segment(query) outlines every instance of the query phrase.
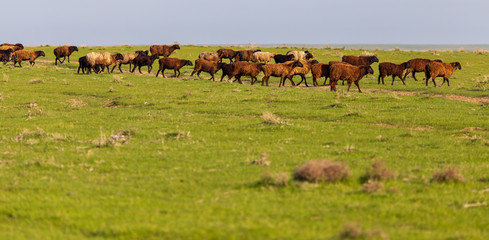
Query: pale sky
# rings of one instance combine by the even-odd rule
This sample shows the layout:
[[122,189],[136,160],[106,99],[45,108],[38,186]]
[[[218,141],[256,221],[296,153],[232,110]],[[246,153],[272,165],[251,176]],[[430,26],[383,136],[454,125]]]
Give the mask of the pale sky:
[[176,41],[182,44],[332,44],[489,44],[489,0],[408,0],[341,0],[335,1],[323,0],[249,0],[245,1],[223,0],[176,0],[172,1],[144,0],[86,0],[82,1],[66,0],[22,0],[2,2],[2,19],[0,35],[0,42],[21,43],[27,46],[44,44],[57,45],[67,44],[74,45],[120,45],[124,44],[137,45],[170,44]]

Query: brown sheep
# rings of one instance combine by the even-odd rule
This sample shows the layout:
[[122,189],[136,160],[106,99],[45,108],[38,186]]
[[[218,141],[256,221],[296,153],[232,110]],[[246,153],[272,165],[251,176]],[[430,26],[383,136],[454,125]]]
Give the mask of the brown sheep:
[[[262,85],[263,87],[266,81],[266,86],[268,86],[268,79],[272,76],[276,77],[280,77],[280,80],[279,87],[283,85],[284,85],[286,77],[290,75],[293,70],[299,67],[303,67],[303,64],[299,61],[288,61],[290,62],[275,64],[269,64],[263,65],[262,64],[261,69],[264,73],[264,77],[262,79]],[[293,81],[291,85],[294,85]]]
[[355,66],[368,65],[370,65],[374,63],[375,62],[379,62],[378,58],[375,56],[349,56],[347,55],[342,57],[342,62],[345,62]]
[[[159,59],[159,69],[157,72],[156,76],[157,78],[160,71],[161,71],[163,78],[166,78],[164,74],[165,69],[173,69],[174,71],[175,77],[176,77],[180,76],[180,72],[179,70],[184,66],[191,66],[193,65],[191,61],[184,59],[172,58],[168,58],[164,57],[166,58]],[[178,71],[178,76],[177,74]]]
[[[426,65],[430,62],[432,62],[432,60],[420,58],[416,58],[408,61],[408,62],[410,66],[411,67],[407,68],[406,72],[403,78],[405,81],[406,76],[410,73],[412,73],[412,77],[413,77],[415,81],[418,81],[415,76],[415,73],[420,72],[424,72],[425,70]],[[433,61],[439,62],[441,63],[442,61],[438,59]]]
[[260,73],[262,64],[256,63],[240,62],[237,62],[233,63],[233,70],[230,75],[230,78],[235,77],[237,81],[241,84],[243,83],[240,79],[241,76],[250,76],[251,78],[251,84],[254,84],[255,81],[257,81],[257,75]]
[[437,86],[435,80],[436,77],[443,77],[444,80],[440,86],[441,88],[445,82],[446,81],[449,87],[449,79],[448,79],[454,72],[454,71],[458,69],[461,70],[461,66],[459,62],[446,63],[442,63],[433,61],[426,65],[425,70],[426,86],[428,86],[428,82],[431,77],[435,87]]
[[23,44],[19,43],[14,44],[4,43],[2,44],[0,44],[0,50],[5,50],[12,49],[14,51],[23,50],[24,48]]
[[[55,64],[56,66],[58,61],[59,61],[61,65],[65,60],[67,56],[68,58],[68,63],[70,63],[70,56],[74,51],[78,51],[78,48],[75,46],[62,46],[54,49],[54,51],[53,51],[56,58],[55,59]],[[63,61],[60,60],[61,57],[63,57]]]
[[219,53],[209,52],[203,52],[199,54],[199,59],[202,59],[210,61],[214,61],[216,62],[221,60],[218,54]]
[[180,47],[178,44],[174,44],[170,46],[166,45],[154,45],[150,46],[150,51],[151,55],[158,55],[164,57],[169,57],[175,49],[180,49]]
[[379,72],[378,83],[379,85],[382,78],[382,84],[384,84],[384,77],[392,75],[392,84],[393,86],[394,80],[396,76],[401,79],[402,82],[405,86],[405,83],[403,77],[404,70],[410,67],[409,62],[405,62],[401,64],[396,64],[389,62],[383,62],[379,64]]
[[25,50],[17,50],[19,51],[15,51],[12,55],[12,60],[14,63],[14,68],[16,63],[19,63],[19,66],[22,67],[21,62],[24,60],[29,60],[29,61],[32,67],[33,66],[35,65],[35,61],[38,57],[43,56],[45,56],[45,53],[43,51]]
[[192,77],[194,73],[197,72],[197,76],[199,77],[201,76],[199,76],[202,71],[209,73],[211,76],[212,77],[208,80],[215,80],[214,75],[215,73],[221,69],[224,64],[225,63],[219,63],[216,61],[209,61],[204,59],[200,59],[200,58],[195,61],[195,66],[193,71],[191,74]]
[[305,75],[309,73],[312,65],[318,63],[318,61],[316,60],[300,60],[300,61],[303,66],[301,67],[294,68],[287,78],[291,81],[294,86],[294,83],[292,79],[292,77],[297,75],[301,76],[301,81],[296,85],[300,85],[304,80],[306,87],[308,87],[307,81]]
[[229,64],[223,64],[221,67],[223,73],[220,80],[222,82],[224,77],[227,75],[228,76],[228,80],[232,78],[232,76],[231,75],[234,69],[234,65],[231,63]]
[[325,63],[316,63],[318,64],[313,64],[311,67],[311,71],[313,78],[313,82],[314,86],[318,86],[317,79],[323,77],[325,77],[325,82],[324,80],[323,86],[324,86],[327,80],[330,76],[330,65]]
[[330,81],[331,91],[336,91],[336,84],[338,80],[346,80],[348,83],[348,92],[353,81],[357,87],[360,93],[361,91],[359,85],[359,81],[367,74],[374,74],[373,70],[370,66],[366,65],[361,66],[357,66],[342,64],[334,64],[330,66]]
[[[335,64],[351,65],[354,66],[351,64],[346,62],[338,61],[329,61],[329,65],[331,66]],[[345,80],[342,80],[342,85],[344,85]],[[331,83],[331,78],[330,80],[330,85]],[[325,83],[324,81],[323,85],[323,87]]]
[[144,56],[140,55],[133,59],[133,64],[134,66],[132,70],[131,69],[131,73],[135,73],[134,72],[137,66],[140,74],[141,73],[141,67],[143,66],[147,66],[148,68],[148,73],[150,73],[152,69],[152,66],[155,60],[159,58],[159,56],[157,53],[156,55],[148,56]]
[[220,59],[220,62],[222,62],[224,58],[226,58],[230,60],[230,63],[233,63],[233,60],[236,56],[237,52],[231,49],[219,49],[217,52]]
[[0,61],[4,62],[4,66],[9,60],[10,62],[11,55],[13,54],[13,50],[11,49],[7,49],[9,50],[0,50]]
[[112,74],[114,70],[118,65],[118,69],[120,70],[120,73],[124,73],[123,72],[121,68],[122,64],[129,64],[129,71],[131,70],[133,61],[137,56],[146,56],[148,55],[148,51],[147,50],[145,51],[135,51],[135,53],[122,53],[120,54],[124,57],[123,58],[122,60],[118,60],[114,63],[114,67],[112,68],[111,72]]
[[235,59],[236,62],[240,61],[244,61],[249,62],[253,60],[253,53],[261,51],[261,50],[257,49],[259,50],[241,50],[237,51]]
[[257,62],[258,63],[263,61],[264,62],[267,64],[269,62],[277,55],[276,53],[262,52],[256,52],[252,54],[253,62]]

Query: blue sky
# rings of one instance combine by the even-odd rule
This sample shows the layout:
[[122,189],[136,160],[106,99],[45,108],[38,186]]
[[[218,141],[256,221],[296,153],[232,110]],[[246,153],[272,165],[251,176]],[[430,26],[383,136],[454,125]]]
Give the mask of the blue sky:
[[454,1],[450,0],[345,0],[332,1],[310,0],[249,0],[245,1],[223,0],[204,0],[200,1],[186,0],[171,1],[143,0],[87,0],[83,1],[63,0],[40,1],[36,0],[2,2],[2,15],[3,19],[0,42],[19,42],[29,45],[48,44],[52,45],[71,44],[75,45],[168,44],[176,41],[182,44],[375,44],[489,44],[489,1],[477,0]]

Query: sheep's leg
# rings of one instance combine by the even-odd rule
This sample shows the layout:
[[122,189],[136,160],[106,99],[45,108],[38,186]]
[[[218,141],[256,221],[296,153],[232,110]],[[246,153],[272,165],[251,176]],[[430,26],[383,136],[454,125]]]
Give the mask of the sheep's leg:
[[[391,85],[393,85],[394,84],[395,76],[396,75],[392,75],[392,81]],[[401,80],[402,80],[402,79],[401,78]]]
[[[326,86],[327,77],[325,77],[325,81],[323,82],[323,86]],[[330,81],[329,85],[331,85],[331,78]]]
[[209,80],[210,81],[211,80],[215,81],[214,77],[214,73],[212,72],[210,73],[211,77]]
[[164,72],[166,68],[162,68],[161,72],[164,79],[165,78],[167,77],[164,75]]
[[335,81],[332,79],[330,79],[330,91],[336,91],[336,81]]
[[178,74],[177,78],[178,77],[181,75],[181,72],[178,70],[177,69]]
[[[292,86],[296,86],[296,85],[293,80],[292,78],[294,77],[292,75],[289,79],[291,82]],[[284,86],[286,78],[285,80],[284,78],[284,81],[283,86]]]
[[157,78],[161,70],[161,68],[159,68],[157,72],[156,76]]
[[197,73],[197,77],[201,78],[200,77],[200,73],[203,71],[201,70],[199,70]]
[[415,73],[413,70],[412,75],[415,81],[418,81],[415,76],[416,71]]
[[222,82],[224,77],[225,77],[226,73],[225,75],[224,71],[221,77],[220,82]]
[[151,72],[152,68],[152,66],[150,65],[148,65],[148,74]]
[[176,69],[172,69],[174,70],[174,76],[177,77],[178,77],[177,74],[177,70]]
[[139,69],[140,74],[142,74],[141,70],[141,66],[138,66],[138,71]]
[[404,81],[405,80],[401,78],[402,75],[401,73],[401,76],[398,76],[401,80],[404,86],[405,85],[406,85]]
[[428,84],[430,77],[427,77],[426,80],[426,86],[428,86]]
[[319,85],[317,83],[317,78],[313,73],[313,85],[315,86]]
[[63,59],[63,61],[59,60],[61,65],[63,62],[64,64],[65,59],[66,61],[66,55]]
[[348,87],[347,92],[349,92],[351,86],[351,82],[349,80],[348,83]]
[[[447,77],[446,79],[447,85],[450,86],[449,83],[449,79]],[[445,82],[445,79],[444,80]]]
[[307,80],[305,76],[303,75],[301,75],[301,79],[302,77],[301,83],[302,81],[303,80],[307,88],[308,87],[309,87],[307,83]]
[[113,73],[114,69],[118,66],[116,65],[115,64],[110,72],[111,73]]
[[[362,91],[360,89],[359,84],[359,83],[360,82],[356,81],[354,82],[358,89],[361,94]],[[351,83],[350,82],[350,84],[351,84]]]
[[56,57],[55,61],[55,65],[57,65],[58,58]]
[[238,83],[243,84],[241,80],[240,79],[240,75],[238,75],[235,77],[238,82]]
[[70,63],[70,60],[68,55],[67,59],[68,57],[68,63]]
[[432,77],[432,80],[435,87],[437,87],[435,79],[435,77]]

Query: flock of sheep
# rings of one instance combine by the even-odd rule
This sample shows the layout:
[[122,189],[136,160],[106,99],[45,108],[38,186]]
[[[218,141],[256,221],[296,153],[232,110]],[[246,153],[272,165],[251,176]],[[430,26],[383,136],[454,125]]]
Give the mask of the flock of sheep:
[[[375,62],[380,62],[376,56],[343,56],[341,61],[330,61],[326,63],[319,63],[309,51],[289,51],[285,55],[254,50],[244,50],[220,49],[216,52],[204,52],[199,54],[199,58],[195,61],[195,65],[189,60],[168,57],[177,49],[181,49],[178,44],[172,45],[152,45],[149,51],[137,51],[133,53],[117,53],[117,54],[94,52],[89,53],[85,56],[79,58],[79,67],[77,73],[90,74],[92,70],[96,73],[103,72],[106,67],[109,74],[117,67],[122,74],[121,66],[128,63],[130,72],[134,72],[137,66],[140,73],[143,66],[147,66],[150,74],[154,60],[159,59],[159,68],[155,76],[157,77],[161,71],[163,78],[165,69],[173,69],[176,77],[180,76],[180,69],[185,66],[195,66],[191,76],[205,72],[211,75],[211,80],[215,80],[214,76],[218,71],[222,70],[221,82],[226,75],[230,81],[233,77],[242,85],[241,76],[251,76],[251,84],[256,83],[259,72],[263,72],[262,85],[268,86],[268,81],[271,76],[280,78],[279,87],[285,84],[287,78],[294,85],[293,77],[297,75],[301,76],[301,81],[297,85],[303,82],[308,86],[305,75],[311,72],[314,86],[318,86],[317,78],[325,77],[324,86],[329,77],[331,91],[336,91],[336,84],[340,80],[348,82],[348,92],[353,82],[361,93],[359,82],[365,75],[375,73],[370,65]],[[417,58],[400,64],[385,62],[379,63],[379,69],[378,84],[383,83],[386,76],[392,76],[392,86],[396,76],[405,84],[404,79],[411,73],[416,82],[415,72],[425,72],[426,86],[431,78],[436,88],[435,77],[443,77],[442,86],[446,81],[449,87],[449,78],[455,70],[461,69],[460,62],[444,63],[440,60],[433,60]],[[19,43],[15,44],[5,44],[0,44],[0,61],[6,62],[11,61],[22,67],[21,62],[28,60],[33,67],[37,58],[45,55],[43,51],[23,50],[23,45]],[[64,62],[74,51],[78,51],[77,46],[62,46],[54,49],[55,64]],[[224,63],[222,59],[229,59],[229,64]],[[112,71],[108,68],[113,64]],[[276,63],[270,63],[273,59]]]

